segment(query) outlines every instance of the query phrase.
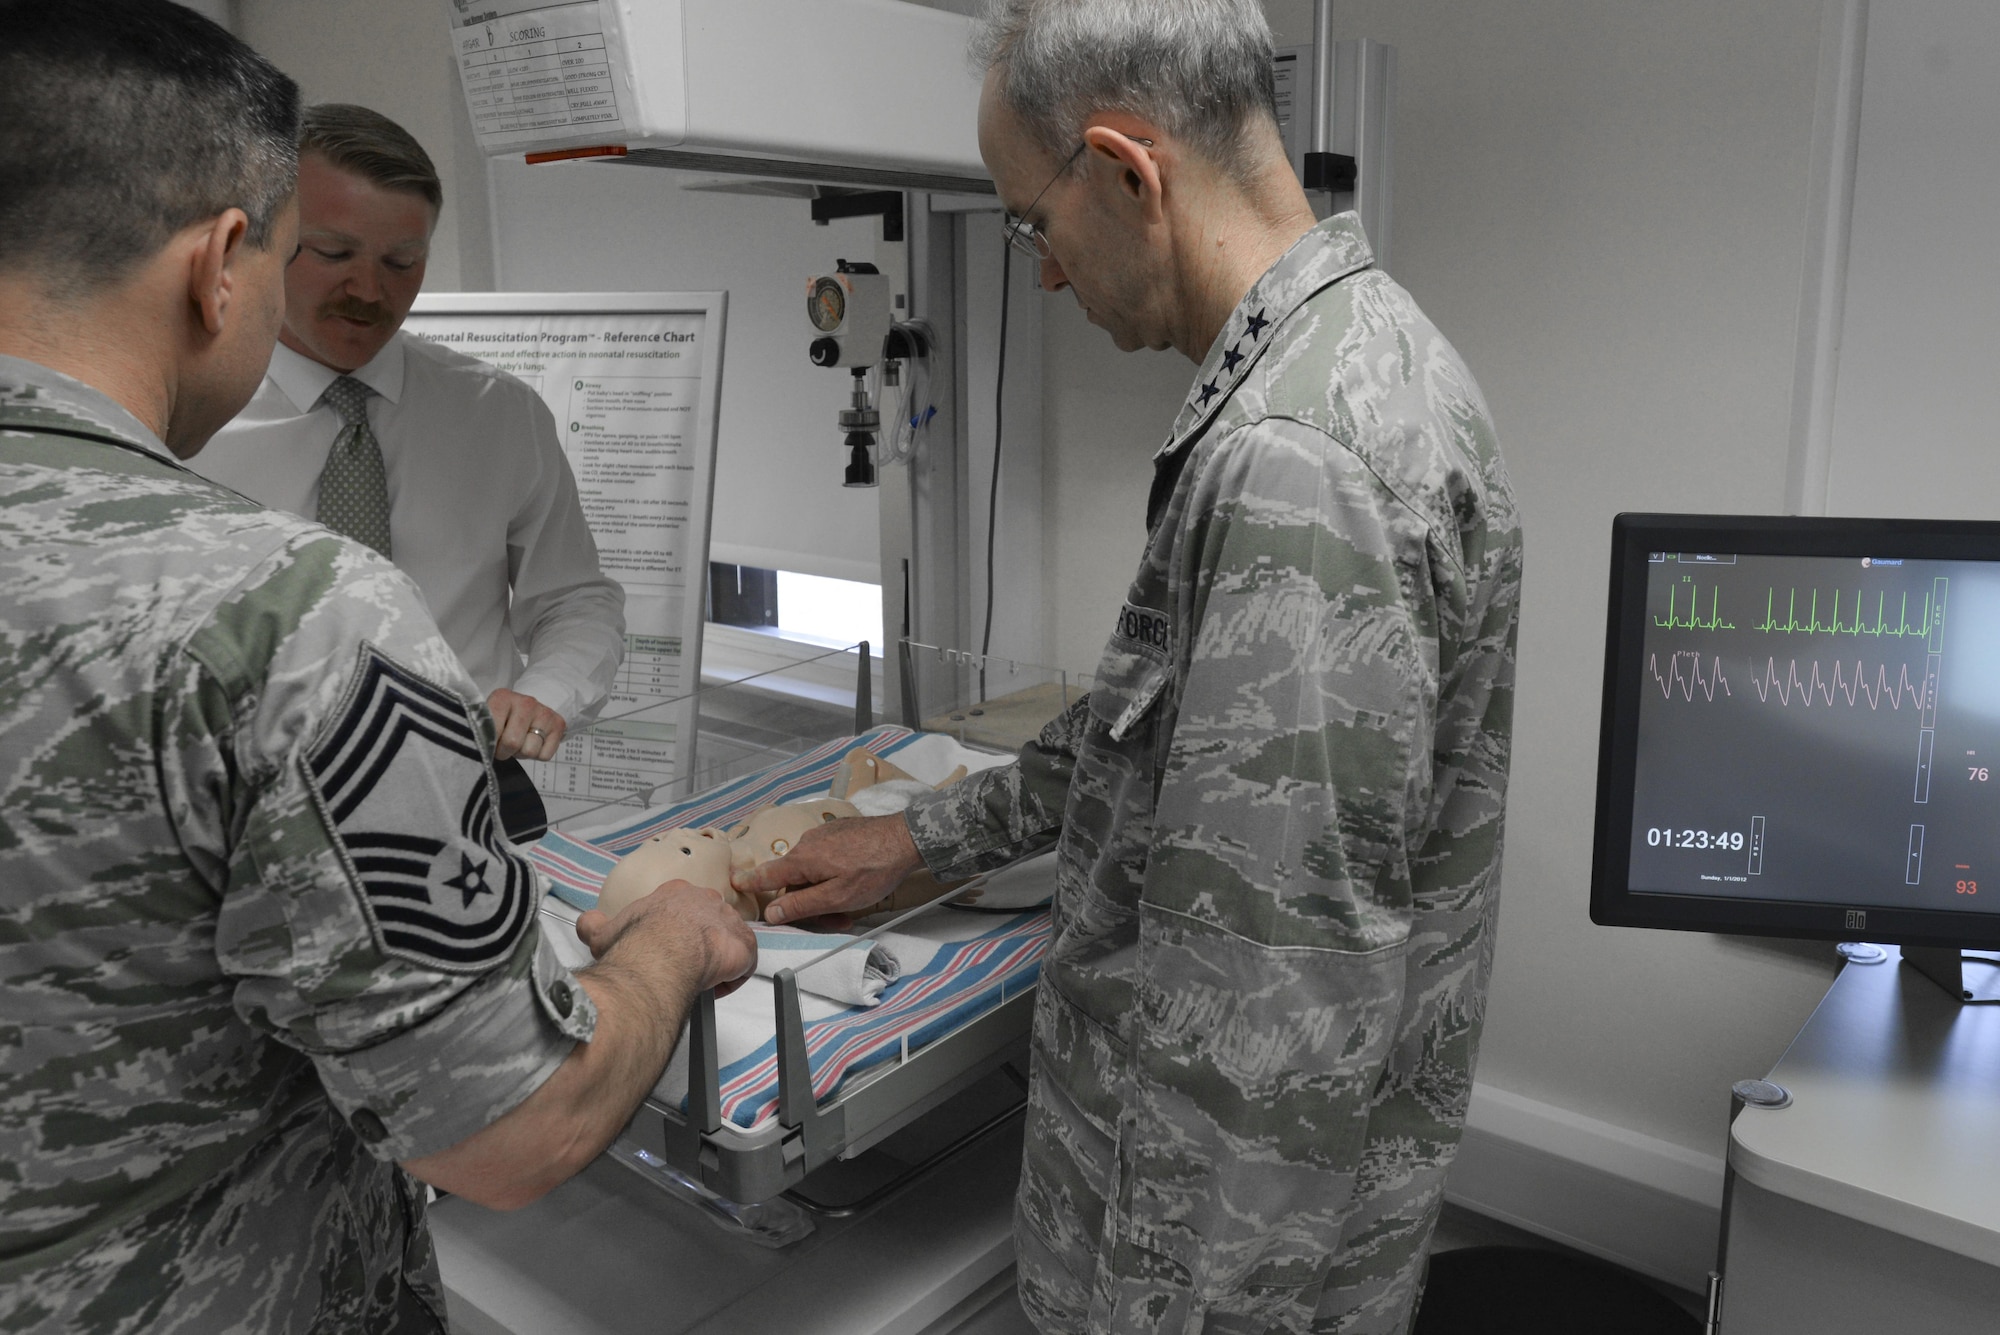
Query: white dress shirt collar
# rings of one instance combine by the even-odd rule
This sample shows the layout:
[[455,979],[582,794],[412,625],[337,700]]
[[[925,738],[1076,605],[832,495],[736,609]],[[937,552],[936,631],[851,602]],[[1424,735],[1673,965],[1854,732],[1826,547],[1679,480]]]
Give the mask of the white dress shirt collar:
[[[275,346],[267,375],[301,414],[312,410],[326,390],[342,373],[313,360],[280,343]],[[400,403],[405,377],[404,337],[399,331],[374,358],[350,374],[391,403]]]

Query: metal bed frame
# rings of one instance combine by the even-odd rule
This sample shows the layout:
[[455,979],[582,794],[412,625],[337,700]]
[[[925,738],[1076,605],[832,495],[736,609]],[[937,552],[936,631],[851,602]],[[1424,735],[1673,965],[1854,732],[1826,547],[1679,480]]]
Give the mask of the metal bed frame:
[[[773,1121],[746,1131],[721,1116],[713,993],[703,993],[689,1027],[689,1092],[686,1112],[650,1097],[643,1104],[627,1134],[642,1136],[668,1163],[719,1196],[747,1205],[783,1195],[820,1214],[843,1214],[866,1203],[832,1208],[795,1189],[815,1168],[862,1153],[986,1075],[1009,1064],[1022,1065],[1033,995],[1031,986],[950,1033],[881,1066],[852,1076],[822,1104],[813,1097],[796,976],[788,969],[775,976],[779,1113]],[[1020,1110],[1018,1103],[912,1170],[912,1175],[973,1144]],[[877,1195],[902,1185],[900,1179]]]
[[[860,1154],[996,1070],[1014,1066],[1016,1083],[1025,1090],[1025,1048],[1033,1001],[1032,985],[953,1031],[889,1061],[849,1076],[823,1103],[814,1098],[796,970],[787,969],[773,976],[779,1113],[775,1119],[751,1130],[722,1118],[714,992],[701,993],[688,1027],[688,1096],[685,1110],[648,1096],[626,1130],[626,1136],[705,1189],[734,1203],[749,1205],[783,1195],[816,1214],[835,1217],[857,1211],[1001,1128],[1025,1106],[1025,1097],[860,1202],[835,1207],[797,1189],[813,1170]],[[873,725],[868,644],[860,644],[856,704],[856,735]],[[946,896],[855,938],[859,941],[942,906],[985,880],[982,876]],[[905,696],[905,723],[913,727],[914,702]],[[907,663],[911,644],[904,640],[898,650]]]

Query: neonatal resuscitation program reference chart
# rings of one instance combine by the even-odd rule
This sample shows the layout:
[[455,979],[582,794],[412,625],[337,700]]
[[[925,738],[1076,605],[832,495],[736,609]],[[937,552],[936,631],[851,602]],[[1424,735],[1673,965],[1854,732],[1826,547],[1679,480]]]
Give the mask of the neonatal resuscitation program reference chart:
[[[1650,554],[1639,710],[1639,753],[1648,758],[1636,778],[1630,882],[1636,891],[1881,904],[1940,909],[1980,908],[1981,875],[2000,876],[2000,571],[1983,562],[1657,552]],[[2000,900],[2000,879],[1986,891]]]
[[603,573],[617,580],[624,591],[625,655],[595,723],[570,727],[553,760],[525,763],[555,823],[576,817],[612,801],[638,801],[641,794],[667,792],[692,773],[700,652],[726,299],[721,293],[426,294],[405,325],[412,334],[478,359],[522,381],[541,398],[573,478]]

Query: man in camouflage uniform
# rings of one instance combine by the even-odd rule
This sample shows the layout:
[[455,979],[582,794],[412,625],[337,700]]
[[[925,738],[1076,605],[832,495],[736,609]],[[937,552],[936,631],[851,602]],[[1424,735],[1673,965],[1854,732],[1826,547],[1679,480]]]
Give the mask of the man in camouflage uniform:
[[1048,290],[1068,287],[1123,348],[1175,346],[1201,367],[1155,466],[1147,545],[1090,693],[1006,768],[947,790],[901,819],[830,826],[766,869],[759,888],[798,886],[773,908],[789,919],[861,905],[918,862],[954,878],[1055,843],[1058,865],[1053,942],[1036,998],[1029,1118],[1016,1230],[1023,1306],[1043,1331],[1405,1331],[1412,1318],[1429,1236],[1466,1109],[1489,969],[1507,758],[1521,553],[1517,517],[1487,412],[1469,371],[1403,290],[1377,268],[1353,214],[1316,225],[1285,157],[1272,110],[1268,30],[1253,0],[1001,0],[987,30],[981,149]]
[[755,940],[715,894],[675,884],[619,917],[580,925],[602,963],[572,977],[533,927],[540,886],[495,827],[492,720],[405,576],[358,544],[258,507],[181,466],[257,387],[284,311],[283,266],[295,249],[296,87],[221,29],[168,0],[0,0],[0,581],[0,1331],[123,1332],[442,1331],[445,1311],[418,1178],[497,1207],[526,1203],[595,1157],[658,1077],[693,994],[748,971]]

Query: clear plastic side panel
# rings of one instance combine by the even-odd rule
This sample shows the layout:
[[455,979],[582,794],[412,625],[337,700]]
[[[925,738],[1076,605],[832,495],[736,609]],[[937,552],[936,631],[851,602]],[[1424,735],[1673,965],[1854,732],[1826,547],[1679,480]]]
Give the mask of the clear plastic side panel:
[[567,735],[554,760],[538,767],[536,778],[553,827],[571,832],[616,821],[622,810],[636,811],[669,805],[859,732],[879,721],[880,659],[864,658],[858,645],[798,657],[774,654],[769,661],[734,661],[717,669],[704,664],[701,690],[621,712],[608,708],[604,717]]
[[1016,751],[1091,689],[1092,676],[1051,666],[905,640],[899,645],[902,689],[899,717],[909,726],[950,735],[967,746],[1005,752]]

